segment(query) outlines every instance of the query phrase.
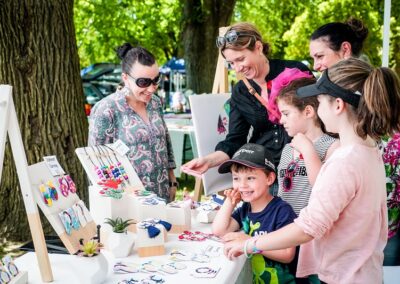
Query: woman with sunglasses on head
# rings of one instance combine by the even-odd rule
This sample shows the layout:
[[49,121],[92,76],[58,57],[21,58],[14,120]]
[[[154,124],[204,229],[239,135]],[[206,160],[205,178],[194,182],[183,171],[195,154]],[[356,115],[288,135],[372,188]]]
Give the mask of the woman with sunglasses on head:
[[117,48],[117,53],[122,62],[122,78],[123,86],[119,87],[117,91],[98,102],[92,109],[89,124],[89,145],[102,145],[112,143],[120,140],[128,146],[129,150],[126,155],[136,171],[146,190],[151,191],[170,202],[175,199],[177,182],[173,172],[175,165],[172,147],[167,127],[164,121],[162,104],[158,96],[154,95],[160,82],[159,69],[154,57],[150,52],[141,47],[134,47],[128,42]]
[[390,68],[374,68],[359,59],[351,58],[339,62],[324,72],[316,84],[300,88],[295,93],[301,98],[317,96],[319,102],[318,114],[328,131],[340,134],[340,146],[323,165],[315,182],[308,205],[302,209],[298,218],[291,224],[271,233],[252,240],[248,246],[244,248],[244,242],[236,241],[225,244],[224,252],[230,259],[240,255],[245,248],[247,252],[262,250],[277,250],[312,241],[313,253],[297,266],[310,274],[318,274],[319,279],[327,283],[383,283],[383,250],[387,242],[388,228],[384,164],[377,143],[381,136],[400,131],[400,80]]
[[[225,139],[217,145],[214,152],[206,156],[195,159],[182,166],[182,171],[203,173],[209,169],[218,165],[227,160],[242,146],[248,142],[262,145],[270,152],[273,153],[275,166],[279,164],[280,154],[285,144],[289,142],[289,138],[285,130],[279,123],[280,114],[277,108],[275,101],[280,86],[275,86],[274,79],[287,68],[297,68],[303,71],[309,71],[305,65],[296,61],[281,60],[268,58],[269,44],[264,42],[259,31],[251,23],[238,23],[231,26],[223,36],[217,38],[217,46],[228,64],[239,74],[245,77],[234,86],[230,102],[229,125],[229,131]],[[251,89],[255,90],[258,94],[250,94]],[[252,127],[251,137],[248,141],[249,131]]]

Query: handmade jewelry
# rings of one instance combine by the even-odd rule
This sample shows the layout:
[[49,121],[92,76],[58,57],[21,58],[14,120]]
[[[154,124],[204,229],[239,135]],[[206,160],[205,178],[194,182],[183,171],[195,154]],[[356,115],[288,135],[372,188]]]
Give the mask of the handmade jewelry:
[[0,283],[3,283],[7,284],[5,283],[10,283],[12,278],[11,276],[4,267],[0,264]]
[[82,227],[84,227],[87,223],[92,221],[89,210],[86,207],[83,201],[81,200],[80,199],[77,203],[72,206],[72,208],[74,211]]
[[13,277],[16,277],[14,276],[18,275],[19,271],[17,267],[14,263],[11,257],[12,256],[7,255],[3,257],[2,261],[9,274]]
[[[54,193],[49,187],[44,184],[40,184],[39,187],[40,192],[42,193],[42,197],[45,204],[49,207],[51,207],[53,204],[53,199],[54,201],[56,197]],[[58,194],[57,197],[58,199]]]
[[120,262],[118,262],[114,264],[113,271],[115,273],[121,274],[132,273],[137,273],[141,271],[140,267],[138,264],[132,263]]
[[72,224],[72,228],[76,230],[79,230],[80,228],[80,224],[79,220],[74,211],[72,208],[69,208],[66,210],[69,215],[71,218]]
[[200,267],[195,269],[194,273],[190,274],[194,277],[199,278],[215,278],[218,273],[221,269],[222,268],[215,269],[208,267]]
[[65,178],[67,180],[69,187],[68,187],[71,193],[76,193],[76,186],[74,182],[70,176],[71,175],[66,175]]
[[140,283],[142,282],[138,282],[140,281],[132,278],[130,279],[125,279],[118,282],[118,284],[129,284]]
[[72,227],[72,219],[68,212],[67,211],[63,211],[59,213],[59,216],[63,225],[64,225],[65,230],[68,235],[71,235]]
[[102,172],[99,167],[95,164],[91,157],[88,153],[86,149],[86,147],[83,148],[86,154],[86,155],[90,161],[93,165],[94,166],[94,170],[96,173],[98,177],[99,181],[106,181],[106,179],[102,173]]
[[198,231],[193,232],[189,231],[183,231],[183,233],[177,237],[179,238],[177,239],[184,241],[203,241],[207,239],[212,240],[219,242],[222,240],[218,237],[212,234],[209,234]]
[[121,175],[125,181],[129,184],[129,178],[122,164],[118,159],[113,149],[106,145],[103,145],[107,148],[110,149],[113,156],[116,162],[116,167],[118,168]]

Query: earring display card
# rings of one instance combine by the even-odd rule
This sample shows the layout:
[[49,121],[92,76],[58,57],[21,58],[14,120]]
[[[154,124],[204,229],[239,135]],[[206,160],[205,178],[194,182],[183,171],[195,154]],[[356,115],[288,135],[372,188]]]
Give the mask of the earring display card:
[[112,146],[110,143],[109,145],[78,148],[75,151],[92,184],[97,186],[101,179],[108,179],[102,174],[107,175],[102,169],[102,167],[106,167],[111,177],[107,177],[110,179],[116,174],[122,180],[122,184],[125,185],[125,191],[144,190],[144,187],[126,155],[122,156],[112,150]]
[[66,176],[54,177],[45,162],[42,162],[29,166],[28,170],[32,186],[34,199],[62,241],[69,253],[74,254],[79,250],[80,245],[79,240],[83,239],[87,241],[93,238],[96,234],[96,225],[84,203],[80,199],[76,192],[76,187],[71,178]]

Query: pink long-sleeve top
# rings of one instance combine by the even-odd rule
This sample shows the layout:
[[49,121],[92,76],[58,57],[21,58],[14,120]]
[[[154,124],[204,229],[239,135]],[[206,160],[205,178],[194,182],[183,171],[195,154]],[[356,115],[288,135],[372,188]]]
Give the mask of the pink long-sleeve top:
[[314,237],[313,241],[305,246],[301,246],[297,275],[301,277],[312,274],[318,274],[321,280],[328,283],[382,283],[383,275],[383,250],[386,244],[388,229],[384,165],[379,149],[356,144],[337,149],[322,167],[312,191],[308,206],[301,211],[299,216],[294,222],[306,233]]

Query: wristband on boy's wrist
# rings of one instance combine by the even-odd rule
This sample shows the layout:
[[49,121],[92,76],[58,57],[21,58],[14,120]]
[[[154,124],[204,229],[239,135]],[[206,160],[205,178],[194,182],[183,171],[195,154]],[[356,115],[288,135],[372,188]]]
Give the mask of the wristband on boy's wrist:
[[244,244],[244,249],[243,247],[244,254],[246,257],[247,258],[251,258],[252,254],[249,255],[247,251],[248,244],[251,239],[252,238],[250,238],[246,240]]
[[257,237],[258,238],[253,238],[254,242],[253,240],[252,254],[259,254],[263,252],[262,250],[257,249],[256,243],[259,238]]

